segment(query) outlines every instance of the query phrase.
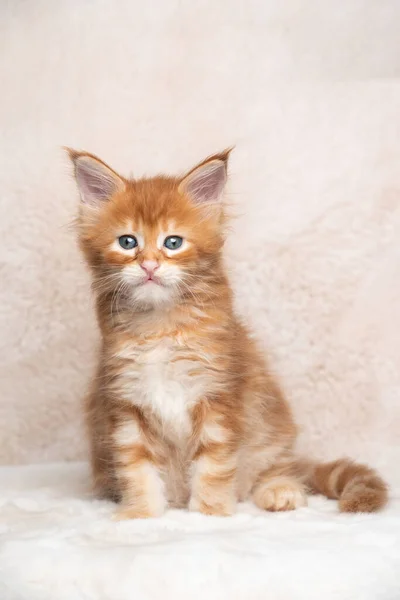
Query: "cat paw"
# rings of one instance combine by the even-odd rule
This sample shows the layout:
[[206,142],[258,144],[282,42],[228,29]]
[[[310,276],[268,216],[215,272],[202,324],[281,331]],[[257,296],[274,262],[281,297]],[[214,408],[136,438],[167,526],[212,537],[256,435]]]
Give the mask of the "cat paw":
[[162,510],[156,511],[143,508],[126,506],[122,506],[116,510],[112,516],[112,520],[117,521],[136,519],[145,519],[161,517],[164,511]]
[[224,517],[233,515],[235,511],[235,506],[234,502],[229,501],[219,502],[207,502],[201,499],[196,498],[192,497],[189,503],[189,511],[199,512],[206,515],[211,516],[222,516]]
[[304,489],[300,483],[288,481],[286,482],[271,482],[262,483],[254,493],[254,501],[259,508],[269,511],[285,511],[297,509],[307,504],[307,497]]

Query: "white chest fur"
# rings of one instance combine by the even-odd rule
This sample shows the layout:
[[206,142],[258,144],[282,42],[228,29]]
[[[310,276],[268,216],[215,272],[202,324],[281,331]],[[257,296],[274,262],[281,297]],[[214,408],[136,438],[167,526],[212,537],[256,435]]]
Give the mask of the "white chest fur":
[[126,359],[124,371],[122,375],[122,390],[125,398],[134,404],[150,410],[160,421],[166,435],[170,434],[181,437],[189,434],[191,428],[190,411],[197,402],[201,400],[212,387],[212,379],[204,363],[197,360],[195,351],[174,339],[166,338],[155,342],[151,342],[138,346],[128,346],[118,353],[119,357]]

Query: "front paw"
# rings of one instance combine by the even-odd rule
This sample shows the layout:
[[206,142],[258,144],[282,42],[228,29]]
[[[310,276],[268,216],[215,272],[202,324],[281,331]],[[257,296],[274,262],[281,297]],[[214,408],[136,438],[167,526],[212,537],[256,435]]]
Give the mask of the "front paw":
[[161,512],[155,513],[157,512],[152,513],[151,511],[128,506],[124,506],[117,509],[112,516],[112,521],[126,521],[130,519],[153,519],[157,517],[161,517],[163,513]]
[[162,507],[155,508],[125,505],[121,505],[115,512],[112,516],[113,521],[118,521],[136,519],[145,519],[161,517],[164,512],[164,508]]
[[224,516],[224,517],[233,515],[235,511],[235,502],[230,499],[218,500],[214,501],[209,499],[206,501],[205,499],[199,498],[192,496],[189,503],[189,510],[192,511],[199,512],[206,515],[213,516]]

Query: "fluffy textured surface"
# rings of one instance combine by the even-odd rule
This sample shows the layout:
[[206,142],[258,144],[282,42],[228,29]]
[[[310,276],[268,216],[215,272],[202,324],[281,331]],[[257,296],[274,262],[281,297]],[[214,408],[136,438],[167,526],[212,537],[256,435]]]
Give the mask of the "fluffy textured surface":
[[335,502],[316,497],[311,499],[309,506],[292,513],[267,514],[249,505],[241,505],[238,514],[228,519],[191,514],[184,511],[168,511],[162,519],[121,522],[111,522],[112,506],[105,502],[90,501],[87,496],[88,470],[83,464],[2,468],[0,495],[0,596],[2,600],[113,600],[203,599],[205,591],[208,599],[262,600],[269,598],[276,600],[398,600],[400,593],[400,501],[394,499],[382,515],[339,515]]

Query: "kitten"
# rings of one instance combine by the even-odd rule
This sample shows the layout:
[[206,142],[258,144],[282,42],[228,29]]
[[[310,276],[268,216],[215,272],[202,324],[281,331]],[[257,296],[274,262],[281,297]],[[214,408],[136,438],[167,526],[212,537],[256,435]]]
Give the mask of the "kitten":
[[226,217],[222,197],[226,181],[229,150],[210,157],[182,177],[161,176],[137,180],[125,179],[92,154],[69,150],[81,199],[78,221],[79,243],[92,274],[102,341],[98,368],[86,405],[95,488],[100,495],[120,502],[118,518],[138,518],[161,516],[167,506],[184,507],[209,515],[232,515],[236,502],[251,498],[259,508],[271,511],[290,510],[306,504],[306,492],[320,492],[331,498],[338,498],[340,511],[376,511],[387,502],[387,486],[373,470],[345,459],[323,464],[302,460],[292,453],[297,431],[287,401],[251,337],[233,311],[231,290],[221,261]]

